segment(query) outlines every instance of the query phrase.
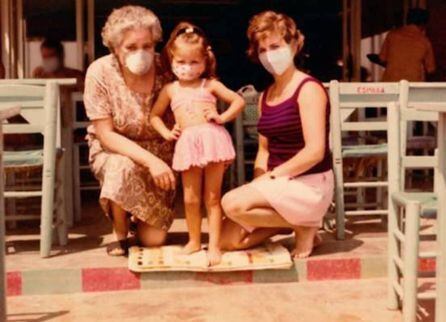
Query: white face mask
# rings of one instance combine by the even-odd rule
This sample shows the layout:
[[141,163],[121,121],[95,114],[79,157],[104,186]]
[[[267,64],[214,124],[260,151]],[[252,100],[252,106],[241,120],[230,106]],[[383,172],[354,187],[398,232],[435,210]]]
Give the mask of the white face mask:
[[44,58],[42,61],[42,66],[43,70],[47,73],[52,73],[59,69],[60,65],[60,61],[58,57],[50,57],[48,58]]
[[154,53],[141,49],[130,52],[125,58],[125,65],[129,70],[132,73],[136,75],[142,75],[149,71],[153,63],[154,59]]
[[204,71],[204,67],[203,64],[181,64],[173,62],[172,63],[172,71],[178,79],[183,80],[190,81],[196,79],[198,79]]
[[267,71],[272,74],[278,75],[282,75],[294,62],[294,56],[292,52],[291,48],[288,44],[287,46],[281,47],[277,49],[267,51],[259,54],[259,59],[262,64]]

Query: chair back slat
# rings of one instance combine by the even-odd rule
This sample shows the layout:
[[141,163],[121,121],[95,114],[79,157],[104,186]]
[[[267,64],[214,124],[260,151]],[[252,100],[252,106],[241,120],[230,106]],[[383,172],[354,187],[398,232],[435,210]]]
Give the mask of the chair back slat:
[[57,146],[60,146],[60,127],[59,106],[59,91],[58,82],[47,81],[43,82],[32,83],[20,82],[16,81],[11,83],[4,79],[0,83],[0,106],[13,105],[21,106],[20,116],[28,123],[14,123],[5,121],[4,126],[4,130],[5,134],[30,134],[39,133],[44,134],[45,129],[48,125],[46,121],[48,116],[47,110],[50,109],[50,113],[57,113],[56,134],[56,138]]
[[[25,100],[22,98],[42,98],[45,94],[45,87],[43,86],[28,85],[14,84],[9,84],[0,84],[0,97],[1,101],[10,100],[12,101],[16,98],[21,100]],[[25,99],[28,100],[30,99]]]

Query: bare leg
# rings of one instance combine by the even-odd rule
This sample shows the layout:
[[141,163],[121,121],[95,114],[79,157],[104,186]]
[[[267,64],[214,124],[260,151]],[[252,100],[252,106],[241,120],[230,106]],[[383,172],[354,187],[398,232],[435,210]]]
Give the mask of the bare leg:
[[[128,223],[127,214],[125,210],[115,203],[110,201],[111,205],[111,209],[113,220],[113,228],[115,236],[117,241],[122,241],[126,239],[128,234]],[[118,244],[112,246],[112,248],[107,249],[108,254],[114,256],[123,256],[127,251]]]
[[[319,227],[309,227],[293,226],[274,210],[261,193],[255,189],[248,186],[243,186],[226,194],[223,198],[223,207],[228,217],[239,224],[262,228],[256,234],[256,229],[248,238],[248,235],[242,237],[237,244],[232,245],[240,249],[244,248],[244,244],[249,247],[270,237],[278,233],[281,229],[277,228],[292,228],[296,235],[296,247],[293,252],[293,256],[301,258],[306,257],[310,255],[315,244],[320,244],[320,238],[317,233]],[[235,228],[226,230],[229,237],[233,239],[237,238],[237,232]]]
[[195,167],[182,173],[182,176],[184,195],[185,215],[188,228],[189,240],[183,250],[184,254],[190,254],[200,250],[201,248],[201,214],[200,210],[201,204],[202,178],[202,169]]
[[226,251],[247,249],[261,244],[271,237],[279,233],[284,229],[280,228],[261,228],[255,229],[251,234],[247,231],[238,224],[228,218],[223,221],[222,236],[220,245],[222,249]]
[[137,233],[139,242],[145,247],[151,247],[162,246],[165,242],[167,236],[167,232],[149,225],[139,220],[137,227]]
[[220,241],[222,217],[221,198],[221,189],[225,167],[224,163],[209,164],[205,169],[205,177],[204,200],[207,212],[209,224],[209,241],[208,258],[210,266],[217,265],[221,260]]

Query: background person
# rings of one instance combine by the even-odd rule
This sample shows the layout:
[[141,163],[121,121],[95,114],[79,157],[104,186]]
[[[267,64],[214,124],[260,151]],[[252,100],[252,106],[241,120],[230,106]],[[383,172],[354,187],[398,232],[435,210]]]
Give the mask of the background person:
[[49,38],[45,38],[41,44],[40,49],[42,60],[42,65],[35,68],[32,74],[32,78],[76,78],[77,82],[74,89],[82,91],[84,87],[84,74],[80,70],[69,68],[65,66],[65,56],[63,44],[58,40]]
[[389,32],[384,42],[379,55],[374,54],[368,55],[369,59],[373,62],[385,67],[385,71],[382,80],[386,82],[393,82],[403,80],[418,82],[425,81],[431,73],[432,75],[436,68],[432,44],[425,34],[429,16],[428,10],[418,8],[414,8],[409,10],[407,17],[407,25]]

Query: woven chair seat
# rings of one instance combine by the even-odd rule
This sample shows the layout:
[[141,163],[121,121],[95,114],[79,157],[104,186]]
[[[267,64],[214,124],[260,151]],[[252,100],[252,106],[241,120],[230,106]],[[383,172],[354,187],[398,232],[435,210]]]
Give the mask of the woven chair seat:
[[343,157],[350,158],[361,158],[371,156],[386,156],[387,154],[387,144],[383,143],[385,144],[364,145],[344,146],[342,149],[342,153]]
[[[42,168],[43,164],[43,149],[38,149],[36,150],[12,151],[4,151],[3,156],[3,161],[4,171],[8,172],[29,171],[34,169],[38,169]],[[61,148],[56,151],[56,157],[58,161],[61,157],[64,151]]]
[[425,218],[435,218],[437,213],[438,200],[435,194],[431,192],[402,192],[401,195],[408,199],[420,202],[421,208],[421,216]]

